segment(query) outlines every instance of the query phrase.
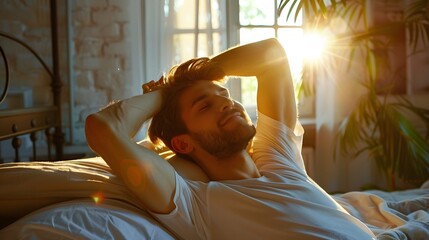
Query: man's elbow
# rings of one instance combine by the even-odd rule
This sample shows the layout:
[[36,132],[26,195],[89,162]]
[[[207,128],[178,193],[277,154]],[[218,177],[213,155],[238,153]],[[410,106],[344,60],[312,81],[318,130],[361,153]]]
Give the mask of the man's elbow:
[[266,40],[265,41],[266,47],[264,48],[268,51],[267,53],[267,57],[272,60],[276,60],[274,59],[280,60],[287,61],[287,56],[284,48],[277,38],[270,38]]
[[85,124],[85,134],[88,146],[96,153],[99,148],[99,146],[102,138],[100,136],[104,131],[105,133],[106,124],[104,124],[100,117],[97,113],[89,115],[86,119]]

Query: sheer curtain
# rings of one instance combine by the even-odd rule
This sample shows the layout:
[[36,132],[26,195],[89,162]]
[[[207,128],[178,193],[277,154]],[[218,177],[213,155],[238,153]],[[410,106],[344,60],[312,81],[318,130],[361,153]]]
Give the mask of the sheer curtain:
[[346,117],[356,105],[357,101],[362,93],[362,87],[357,82],[358,78],[362,75],[359,70],[349,70],[346,61],[338,65],[336,69],[325,69],[330,73],[335,73],[335,75],[326,73],[319,75],[316,98],[316,127],[317,131],[315,161],[315,179],[327,192],[346,191],[355,190],[371,181],[373,175],[373,171],[369,161],[366,161],[366,157],[362,156],[356,159],[348,159],[348,157],[342,156],[335,149],[335,139],[340,121]]
[[226,23],[226,4],[225,0],[167,0],[163,1],[153,0],[146,0],[146,7],[146,74],[147,80],[156,79],[164,72],[168,71],[172,65],[180,63],[191,58],[198,57],[209,56],[217,53],[227,48]]
[[[332,46],[329,50],[331,56],[327,62],[319,64],[319,70],[317,70],[316,112],[316,127],[317,131],[315,159],[315,179],[327,192],[349,191],[358,189],[363,185],[376,181],[377,176],[376,169],[373,165],[373,161],[368,161],[368,157],[363,154],[359,157],[352,160],[350,156],[342,156],[335,148],[336,136],[340,122],[353,111],[362,95],[365,91],[363,87],[360,83],[366,75],[365,64],[362,64],[364,56],[360,56],[358,51],[355,53],[352,64],[348,61],[351,50],[336,46]],[[327,31],[335,34],[335,31],[343,31],[347,24],[342,19],[336,19]]]
[[[142,12],[144,17],[144,62],[143,66],[144,70],[144,77],[143,82],[148,82],[151,80],[157,80],[161,75],[169,70],[174,65],[195,57],[210,56],[227,49],[226,0],[145,0],[144,4],[144,8]],[[144,126],[137,137],[137,139],[145,137],[147,126]]]

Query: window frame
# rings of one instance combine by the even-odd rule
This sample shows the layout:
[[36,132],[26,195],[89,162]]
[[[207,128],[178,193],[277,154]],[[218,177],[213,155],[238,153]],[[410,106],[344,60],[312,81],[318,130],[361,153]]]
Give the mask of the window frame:
[[[280,25],[279,20],[282,16],[274,18],[274,23],[271,25],[256,25],[252,24],[246,25],[242,25],[240,22],[240,5],[239,0],[232,1],[227,1],[227,30],[228,48],[240,44],[240,29],[245,28],[264,28],[273,29],[277,39],[280,28],[281,29],[295,29],[297,28],[305,30],[304,26],[305,24],[305,15],[303,15],[302,24],[300,25]],[[298,107],[303,111],[300,111],[300,117],[305,118],[305,121],[309,121],[312,122],[315,117],[314,96],[302,96],[298,102]],[[228,86],[231,92],[231,96],[241,102],[242,102],[242,98],[241,79],[236,79],[228,82]],[[246,108],[250,116],[253,120],[256,119],[256,106],[248,105],[247,104]],[[276,15],[279,0],[274,0],[274,6],[273,10]],[[305,109],[302,109],[304,105]]]
[[[164,72],[168,70],[166,65],[163,61],[162,50],[167,51],[174,46],[163,46],[162,41],[164,34],[162,31],[165,21],[164,16],[164,1],[152,0],[143,0],[143,19],[145,28],[143,32],[143,42],[144,48],[143,52],[144,66],[144,78],[143,82],[147,82],[160,76]],[[225,10],[226,26],[225,49],[235,46],[240,44],[240,29],[245,28],[268,28],[273,29],[277,38],[279,29],[290,28],[300,28],[304,29],[305,17],[301,26],[289,25],[279,25],[279,19],[275,17],[273,25],[240,25],[240,12],[239,0],[226,0],[220,8]],[[298,100],[298,106],[301,118],[315,119],[315,108],[314,97],[305,97]],[[225,84],[229,88],[231,96],[238,101],[242,102],[241,79],[232,79]],[[256,106],[245,106],[252,119],[256,119]],[[199,31],[185,30],[177,30],[176,33],[195,33]],[[273,11],[277,11],[279,0],[275,0]],[[306,107],[303,110],[302,106]]]

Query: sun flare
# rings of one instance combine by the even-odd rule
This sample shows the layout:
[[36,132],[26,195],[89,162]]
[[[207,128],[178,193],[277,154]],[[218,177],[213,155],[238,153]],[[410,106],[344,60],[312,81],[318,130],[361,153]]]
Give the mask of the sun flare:
[[104,194],[101,192],[97,192],[92,195],[91,196],[91,197],[96,204],[101,204],[104,200]]
[[316,32],[311,32],[313,33],[308,33],[303,36],[303,40],[301,48],[302,48],[303,54],[305,59],[310,60],[317,60],[323,57],[325,50],[326,50],[328,41],[327,42],[327,37],[321,34]]
[[320,32],[315,31],[307,32],[302,29],[294,29],[294,31],[289,31],[288,34],[279,35],[279,40],[282,44],[285,49],[288,56],[291,71],[294,81],[298,81],[301,79],[303,66],[307,63],[311,63],[320,62],[328,55],[329,41],[327,35]]

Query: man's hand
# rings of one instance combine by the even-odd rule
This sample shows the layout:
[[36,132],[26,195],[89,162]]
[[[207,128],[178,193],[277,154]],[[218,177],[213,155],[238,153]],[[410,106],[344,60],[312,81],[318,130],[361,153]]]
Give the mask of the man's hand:
[[143,84],[142,85],[143,94],[144,94],[161,89],[161,88],[165,87],[166,81],[164,76],[160,76],[162,77],[157,81],[151,80],[150,82]]

